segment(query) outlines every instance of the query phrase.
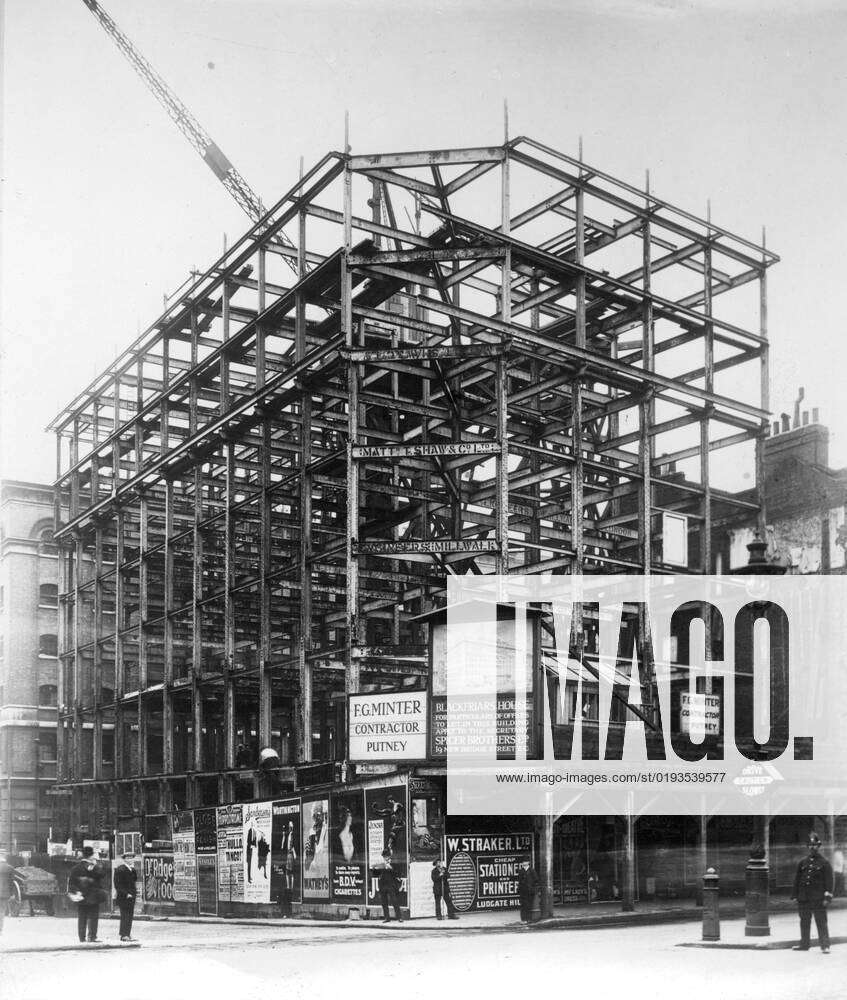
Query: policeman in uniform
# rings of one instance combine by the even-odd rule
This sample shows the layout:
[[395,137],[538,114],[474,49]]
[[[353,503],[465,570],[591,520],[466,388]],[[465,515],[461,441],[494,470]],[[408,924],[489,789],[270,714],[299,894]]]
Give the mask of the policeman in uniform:
[[813,831],[808,838],[809,855],[799,863],[795,877],[792,897],[797,899],[800,919],[801,943],[793,950],[804,951],[809,950],[811,917],[814,917],[822,953],[829,954],[830,946],[826,908],[832,899],[833,889],[833,872],[830,864],[820,854],[821,840]]

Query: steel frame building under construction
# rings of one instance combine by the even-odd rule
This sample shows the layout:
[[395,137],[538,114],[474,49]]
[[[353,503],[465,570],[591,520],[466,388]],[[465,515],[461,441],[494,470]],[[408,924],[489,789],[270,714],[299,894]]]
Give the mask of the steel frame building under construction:
[[[57,436],[56,533],[61,542],[60,779],[71,790],[72,825],[114,826],[120,816],[258,796],[264,779],[240,748],[274,747],[283,763],[277,778],[288,782],[296,764],[344,758],[344,693],[416,684],[427,672],[426,625],[415,619],[441,603],[448,573],[712,572],[712,520],[718,505],[756,506],[717,487],[711,453],[731,449],[761,477],[761,450],[768,417],[767,270],[778,259],[772,252],[540,143],[523,137],[492,147],[374,155],[328,154],[51,423]],[[671,556],[663,530],[672,518],[684,528],[683,553]]]

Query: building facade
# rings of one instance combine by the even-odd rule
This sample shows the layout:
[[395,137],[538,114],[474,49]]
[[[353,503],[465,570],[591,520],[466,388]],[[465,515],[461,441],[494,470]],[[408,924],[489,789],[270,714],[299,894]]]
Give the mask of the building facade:
[[52,825],[52,786],[56,779],[57,742],[58,644],[58,548],[54,540],[54,494],[51,486],[6,480],[0,483],[0,848],[13,853],[43,849]]
[[[432,747],[414,763],[348,759],[348,698],[428,689],[436,703],[430,613],[443,605],[448,574],[699,573],[712,570],[715,511],[761,519],[757,492],[742,497],[721,486],[713,456],[744,463],[760,484],[768,415],[766,275],[778,258],[768,250],[523,136],[497,147],[359,156],[329,153],[57,417],[60,571],[59,768],[75,838],[113,829],[148,846],[152,869],[173,875],[177,857],[174,820],[211,854],[211,809],[218,843],[262,834],[281,853],[290,818],[303,866],[342,820],[398,849],[402,827],[406,864],[451,847],[450,835],[497,848],[512,866],[531,841],[550,885],[556,860],[544,844],[594,844],[608,893],[638,894],[633,818],[611,818],[538,836],[534,823],[445,817],[440,795],[445,761]],[[251,864],[218,851],[218,899],[244,905]],[[338,904],[331,874],[306,893],[304,868],[301,904]],[[695,852],[689,875],[705,856],[703,828],[674,830]],[[298,232],[294,247],[276,237],[284,225]]]

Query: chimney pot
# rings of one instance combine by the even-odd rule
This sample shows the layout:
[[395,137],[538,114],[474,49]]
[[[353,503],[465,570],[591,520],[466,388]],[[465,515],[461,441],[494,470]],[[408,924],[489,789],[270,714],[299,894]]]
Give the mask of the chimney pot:
[[790,423],[790,416],[786,413],[782,413],[781,416],[782,431],[787,432],[791,430]]
[[819,408],[812,408],[812,423],[819,423]]
[[806,427],[809,423],[809,411],[803,411],[802,416],[802,425]]

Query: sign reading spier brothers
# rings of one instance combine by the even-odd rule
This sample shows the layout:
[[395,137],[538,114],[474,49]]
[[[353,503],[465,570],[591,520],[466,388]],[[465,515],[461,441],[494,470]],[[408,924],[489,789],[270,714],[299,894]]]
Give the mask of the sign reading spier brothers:
[[349,696],[349,733],[348,760],[352,762],[407,761],[425,760],[427,755],[428,719],[428,699],[426,691],[408,691]]

